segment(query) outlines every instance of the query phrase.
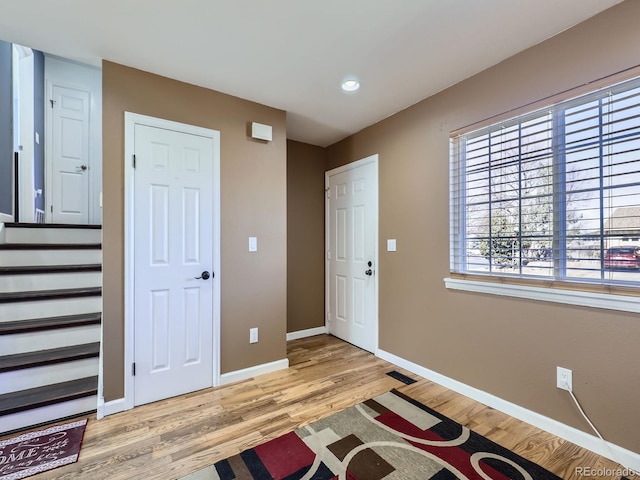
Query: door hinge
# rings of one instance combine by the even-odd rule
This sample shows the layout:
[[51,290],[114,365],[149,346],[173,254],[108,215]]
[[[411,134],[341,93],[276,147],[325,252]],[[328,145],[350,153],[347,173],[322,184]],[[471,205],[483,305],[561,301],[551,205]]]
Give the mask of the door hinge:
[[330,323],[331,321],[331,313],[329,312],[327,312],[326,319],[327,323]]
[[50,212],[53,213],[53,205],[51,205],[50,208]]
[[132,159],[132,163],[134,170],[136,167],[136,156],[137,155],[133,154]]
[[132,376],[135,376],[136,374],[136,363],[134,363],[136,362],[132,363]]
[[328,188],[325,189],[326,194],[326,198],[329,199],[330,199],[330,189]]
[[327,260],[331,260],[331,252],[329,251],[327,251]]

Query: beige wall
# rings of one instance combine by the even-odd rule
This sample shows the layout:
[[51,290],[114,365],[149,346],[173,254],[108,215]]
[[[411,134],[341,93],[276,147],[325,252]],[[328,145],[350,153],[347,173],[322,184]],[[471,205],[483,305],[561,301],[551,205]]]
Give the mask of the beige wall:
[[637,352],[640,339],[640,315],[446,290],[442,279],[449,275],[449,178],[449,132],[509,110],[640,64],[640,2],[627,1],[600,15],[328,148],[329,169],[374,154],[379,153],[380,197],[380,245],[388,238],[397,238],[397,253],[380,252],[379,305],[380,345],[382,349],[457,380],[577,428],[589,432],[567,393],[555,387],[556,365],[573,369],[574,391],[607,440],[640,453],[638,402],[640,395],[640,366]]
[[[103,238],[104,350],[104,394],[107,401],[123,397],[124,345],[123,298],[124,226],[123,160],[124,150],[124,111],[130,111],[221,131],[221,265],[216,274],[216,281],[221,281],[221,373],[227,372],[286,358],[286,116],[285,112],[216,92],[108,62],[103,62]],[[252,140],[246,133],[250,121],[273,125],[273,141],[269,143]],[[250,327],[260,327],[260,343],[250,345],[248,341]],[[248,236],[258,236],[258,253],[248,253]]]
[[325,206],[324,183],[324,174],[326,167],[325,149],[320,147],[289,140],[287,144],[287,313],[287,333],[324,326],[324,210]]

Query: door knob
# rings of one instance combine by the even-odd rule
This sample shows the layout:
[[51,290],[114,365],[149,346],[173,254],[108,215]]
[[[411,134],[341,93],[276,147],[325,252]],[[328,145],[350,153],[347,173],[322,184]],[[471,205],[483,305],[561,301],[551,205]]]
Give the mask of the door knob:
[[365,272],[366,275],[371,276],[373,272],[372,271],[371,269],[367,269]]
[[88,167],[86,166],[88,165],[82,165],[79,167],[82,171],[86,171]]
[[199,279],[208,280],[210,277],[210,273],[207,271],[203,271],[199,277],[194,277],[195,279]]

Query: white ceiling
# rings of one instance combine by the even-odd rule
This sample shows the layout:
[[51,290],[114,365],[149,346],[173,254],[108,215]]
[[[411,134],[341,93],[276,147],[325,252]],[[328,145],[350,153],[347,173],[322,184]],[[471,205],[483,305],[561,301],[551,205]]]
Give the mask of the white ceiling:
[[[0,0],[0,39],[93,64],[105,59],[258,102],[287,111],[287,137],[292,139],[325,147],[550,37],[622,1],[618,0],[138,0]],[[363,86],[356,94],[343,93],[339,85],[346,76],[355,76]]]

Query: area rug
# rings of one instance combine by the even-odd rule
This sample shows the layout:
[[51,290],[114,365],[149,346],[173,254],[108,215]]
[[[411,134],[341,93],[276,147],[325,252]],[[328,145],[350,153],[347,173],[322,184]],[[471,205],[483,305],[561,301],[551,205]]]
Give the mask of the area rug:
[[558,476],[506,449],[399,392],[393,390],[215,464],[184,479],[325,480],[343,479],[348,480],[452,480],[456,479],[483,480],[525,479],[530,480],[560,480]]
[[77,462],[87,423],[87,419],[52,427],[42,430],[31,432],[6,440],[0,441],[0,480],[16,480],[24,478],[65,465]]

